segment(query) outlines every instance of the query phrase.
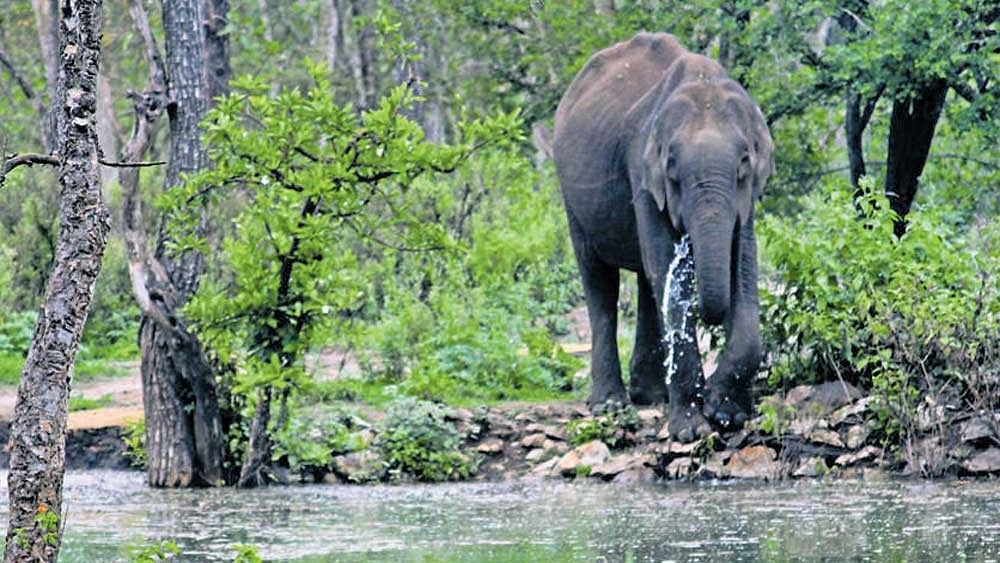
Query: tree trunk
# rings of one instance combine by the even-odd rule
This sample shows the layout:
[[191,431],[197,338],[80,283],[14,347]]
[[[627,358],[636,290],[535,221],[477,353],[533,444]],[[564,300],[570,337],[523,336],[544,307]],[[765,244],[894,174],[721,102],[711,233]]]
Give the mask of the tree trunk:
[[[57,48],[59,44],[59,0],[32,0],[32,4],[43,62],[46,72],[46,83],[50,102],[48,109],[44,109],[42,115],[42,136],[43,146],[47,152],[53,152],[56,148],[56,113],[54,109],[54,102],[58,96],[57,85],[59,66],[60,62],[57,53]],[[47,107],[42,103],[41,108]]]
[[70,376],[101,263],[110,225],[109,215],[102,198],[97,167],[98,151],[95,121],[97,80],[100,52],[100,0],[66,1],[61,7],[60,67],[56,101],[58,153],[60,157],[60,232],[54,264],[22,374],[10,436],[10,471],[8,477],[10,508],[4,561],[56,561],[63,531],[62,488],[65,466],[65,438]]
[[939,78],[926,85],[912,98],[894,101],[890,124],[887,157],[887,169],[885,181],[885,191],[891,207],[899,215],[894,228],[896,236],[902,236],[907,228],[905,218],[911,207],[918,188],[918,182],[926,163],[938,120],[943,109],[949,87],[947,81]]
[[[203,268],[203,257],[195,251],[172,257],[166,253],[167,240],[162,233],[152,260],[152,278],[144,296],[136,292],[141,304],[146,299],[139,336],[147,439],[148,479],[151,486],[166,487],[221,484],[224,479],[222,463],[225,445],[214,373],[195,337],[188,332],[178,313],[197,288]],[[220,33],[226,18],[227,0],[162,0],[166,57],[165,61],[171,141],[166,180],[168,189],[180,183],[182,174],[197,172],[208,165],[208,158],[200,140],[200,123],[210,106],[211,96],[224,93],[228,85],[229,68],[226,43],[225,36]]]

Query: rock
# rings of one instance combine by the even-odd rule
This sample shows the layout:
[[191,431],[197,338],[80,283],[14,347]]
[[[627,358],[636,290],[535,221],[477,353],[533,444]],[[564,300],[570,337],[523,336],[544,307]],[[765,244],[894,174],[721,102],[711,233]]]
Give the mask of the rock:
[[492,435],[501,438],[508,438],[516,433],[516,428],[509,421],[503,420],[501,421],[490,421],[488,432]]
[[544,458],[548,452],[541,448],[537,448],[529,451],[526,456],[525,459],[530,462],[534,463]]
[[670,439],[669,427],[669,423],[664,423],[660,430],[656,436],[657,439],[661,441]]
[[571,476],[576,475],[578,468],[582,466],[586,466],[592,468],[605,462],[610,456],[610,451],[604,443],[596,440],[584,444],[568,452],[561,457],[556,465],[555,469],[560,474],[567,476]]
[[470,422],[473,418],[473,414],[471,410],[464,408],[455,408],[448,411],[445,416],[445,420],[456,421],[466,423]]
[[844,454],[836,458],[835,465],[846,467],[853,465],[859,462],[871,460],[881,455],[882,451],[880,448],[873,446],[866,446],[857,452]]
[[963,468],[970,473],[977,474],[983,474],[1000,472],[1000,448],[990,446],[985,450],[979,452],[963,463]]
[[728,451],[714,453],[711,457],[698,467],[697,476],[705,478],[726,478],[729,474],[725,465],[725,461],[731,457],[732,452]]
[[563,455],[557,462],[552,470],[552,475],[575,476],[577,468],[582,465],[579,454],[574,450],[572,450]]
[[749,428],[745,428],[725,438],[725,443],[728,449],[735,449],[740,447],[746,440],[750,436],[752,432]]
[[849,383],[838,381],[809,386],[805,385],[798,386],[790,390],[786,395],[785,404],[798,410],[811,414],[822,414],[841,407],[858,399],[862,396],[861,391]]
[[633,485],[651,483],[657,479],[652,469],[640,466],[641,467],[634,467],[624,470],[612,479],[612,483],[619,485]]
[[550,451],[554,451],[559,454],[563,454],[568,450],[568,446],[565,442],[546,439],[542,445],[542,449],[547,452]]
[[837,432],[829,430],[814,430],[808,434],[807,439],[812,442],[828,445],[839,448],[845,448],[844,444]]
[[539,448],[546,442],[547,438],[546,434],[539,432],[540,433],[529,434],[522,439],[520,443],[523,448]]
[[849,405],[842,407],[831,414],[829,418],[831,426],[836,427],[854,417],[856,417],[865,412],[870,401],[870,397],[864,397]]
[[800,418],[796,418],[789,423],[787,430],[788,433],[799,436],[806,436],[815,431],[827,429],[828,425],[826,420],[813,417],[804,417]]
[[490,455],[494,455],[502,453],[504,448],[504,442],[497,438],[492,438],[482,441],[477,447],[478,452]]
[[995,437],[995,430],[988,420],[978,416],[962,423],[959,430],[960,438],[962,442],[977,442],[991,439]]
[[538,423],[533,423],[528,425],[525,429],[525,434],[542,433],[550,438],[558,440],[565,441],[566,437],[565,433],[563,429],[553,425],[546,425]]
[[554,467],[555,467],[559,460],[557,458],[553,458],[546,461],[540,463],[534,467],[531,471],[531,475],[548,475],[553,472]]
[[385,474],[385,468],[379,455],[370,449],[358,452],[335,456],[332,461],[333,470],[342,479],[355,483],[361,483],[380,479]]
[[320,482],[324,484],[339,484],[344,481],[335,473],[331,472],[327,472],[322,475]]
[[653,426],[663,417],[663,413],[661,409],[653,408],[639,409],[636,414],[640,424],[643,426]]
[[732,477],[748,479],[774,479],[778,477],[781,465],[775,460],[777,455],[775,451],[767,446],[758,445],[744,448],[736,452],[730,459],[726,467]]
[[620,473],[630,469],[643,466],[645,461],[643,456],[631,454],[623,454],[609,458],[605,462],[592,467],[591,475],[606,480],[610,480]]
[[857,449],[863,445],[873,430],[873,425],[870,421],[864,423],[852,426],[848,430],[846,436],[845,444],[847,448],[853,450]]
[[793,476],[798,477],[814,477],[826,475],[829,471],[829,468],[823,458],[813,456],[801,462],[797,469],[793,472]]
[[666,477],[672,479],[679,479],[687,477],[692,471],[694,464],[690,458],[685,457],[672,460],[666,467],[664,472]]
[[518,414],[513,418],[517,422],[534,422],[537,420],[534,414],[529,412],[523,412]]

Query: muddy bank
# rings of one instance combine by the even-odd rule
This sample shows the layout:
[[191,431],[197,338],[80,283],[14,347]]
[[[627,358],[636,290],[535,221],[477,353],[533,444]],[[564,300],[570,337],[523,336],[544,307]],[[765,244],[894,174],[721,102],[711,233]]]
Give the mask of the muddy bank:
[[[105,469],[124,470],[132,468],[126,453],[126,449],[122,436],[122,428],[115,426],[108,427],[73,429],[67,433],[66,452],[66,467],[71,470],[84,469]],[[0,419],[0,440],[5,446],[0,452],[0,468],[7,469],[9,465],[9,453],[6,445],[8,441],[10,421]]]

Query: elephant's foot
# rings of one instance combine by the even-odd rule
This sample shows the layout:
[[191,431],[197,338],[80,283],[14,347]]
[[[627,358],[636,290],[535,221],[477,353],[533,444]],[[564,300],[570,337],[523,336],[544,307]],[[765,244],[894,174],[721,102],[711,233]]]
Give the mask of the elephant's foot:
[[592,387],[590,395],[587,401],[588,408],[595,413],[603,412],[607,409],[609,404],[623,405],[628,403],[628,397],[623,384],[619,378],[609,378],[606,381],[592,380]]
[[732,385],[721,384],[712,385],[712,378],[708,382],[704,405],[703,413],[717,429],[723,432],[728,432],[740,430],[750,417],[751,404],[749,390],[738,388]]
[[711,426],[698,407],[696,403],[691,403],[685,406],[671,407],[668,425],[671,438],[683,443],[692,442],[711,434],[712,430]]
[[668,392],[666,384],[662,377],[656,378],[640,378],[634,377],[630,382],[629,391],[629,395],[633,404],[638,405],[649,405],[666,403],[668,398]]

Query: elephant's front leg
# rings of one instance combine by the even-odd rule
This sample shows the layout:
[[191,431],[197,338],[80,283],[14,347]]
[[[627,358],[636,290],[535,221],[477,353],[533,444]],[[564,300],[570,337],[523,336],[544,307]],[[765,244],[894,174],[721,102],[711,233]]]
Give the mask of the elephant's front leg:
[[740,228],[739,237],[736,280],[730,316],[726,325],[726,346],[719,360],[718,367],[707,383],[704,412],[721,430],[735,430],[741,428],[751,415],[752,409],[751,386],[761,361],[761,346],[759,321],[759,301],[757,285],[757,251],[752,215],[750,221]]
[[694,263],[687,235],[675,245],[674,255],[665,279],[665,286],[661,303],[665,327],[664,342],[668,353],[664,364],[669,392],[669,428],[672,437],[685,442],[707,435],[712,431],[702,412],[704,381],[700,356],[697,344],[696,324],[697,320]]

